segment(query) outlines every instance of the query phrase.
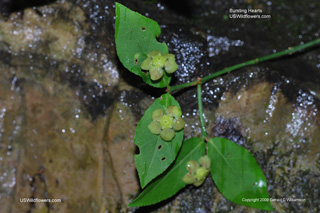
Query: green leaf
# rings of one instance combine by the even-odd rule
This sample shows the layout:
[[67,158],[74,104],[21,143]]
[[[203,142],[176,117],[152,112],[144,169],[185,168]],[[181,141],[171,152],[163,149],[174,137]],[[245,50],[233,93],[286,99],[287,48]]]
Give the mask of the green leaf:
[[176,156],[180,149],[183,139],[184,130],[175,132],[175,136],[172,141],[168,142],[161,139],[160,135],[152,134],[148,127],[148,126],[152,121],[152,112],[157,109],[165,110],[168,106],[175,105],[180,108],[179,103],[169,94],[163,94],[160,98],[156,99],[154,103],[147,109],[144,115],[137,126],[134,139],[134,143],[139,147],[140,153],[137,155],[135,155],[135,161],[138,172],[141,187],[144,188],[149,182],[162,173],[166,170],[171,163],[175,160]]
[[178,191],[186,186],[186,183],[181,180],[188,172],[186,165],[189,160],[194,160],[198,161],[205,153],[205,144],[201,138],[191,138],[183,142],[181,150],[176,160],[172,166],[164,173],[158,178],[154,181],[149,184],[143,191],[133,202],[128,205],[131,207],[136,207],[150,205],[157,203],[166,199],[172,196],[178,192]]
[[154,87],[160,88],[165,87],[169,85],[171,79],[171,75],[169,75],[165,72],[164,76],[157,81],[152,81],[150,78],[150,74],[142,71],[141,66],[142,62],[147,58],[147,54],[153,51],[159,51],[163,53],[168,53],[168,46],[164,43],[159,43],[155,38],[160,35],[161,31],[158,23],[133,11],[122,5],[116,2],[116,13],[115,36],[115,40],[117,52],[119,58],[121,62],[127,69],[135,74],[140,76],[144,82]]
[[238,204],[264,210],[272,211],[273,209],[268,196],[266,179],[255,159],[247,150],[231,141],[224,138],[220,138],[216,137],[209,140],[208,145],[208,155],[211,160],[211,174],[214,181],[221,193],[229,200]]

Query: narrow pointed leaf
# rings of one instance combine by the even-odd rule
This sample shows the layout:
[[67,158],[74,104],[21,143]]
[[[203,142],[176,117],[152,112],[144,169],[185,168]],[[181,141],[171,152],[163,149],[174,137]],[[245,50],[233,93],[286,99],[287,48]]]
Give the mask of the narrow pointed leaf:
[[152,180],[159,175],[164,172],[175,159],[180,149],[183,139],[183,130],[176,132],[173,140],[168,142],[161,139],[160,135],[152,134],[148,127],[148,126],[152,121],[152,112],[158,109],[164,110],[170,106],[175,105],[180,108],[179,104],[172,96],[168,94],[163,94],[160,98],[156,99],[154,103],[147,109],[144,115],[140,121],[136,129],[134,140],[134,142],[139,148],[140,153],[137,155],[135,155],[135,161],[138,172],[141,187],[143,188]]
[[165,43],[161,43],[156,40],[156,37],[160,35],[161,31],[158,23],[129,9],[121,4],[116,3],[116,13],[115,36],[116,47],[118,56],[121,62],[128,70],[141,77],[143,81],[152,86],[160,88],[168,86],[172,77],[165,73],[163,77],[159,80],[155,81],[151,81],[149,72],[145,72],[141,70],[141,65],[143,61],[147,58],[147,54],[153,51],[159,51],[163,53],[168,53],[168,48]]
[[266,178],[255,159],[247,150],[231,141],[227,139],[215,137],[209,140],[208,145],[208,155],[211,160],[211,175],[220,192],[229,200],[238,204],[264,210],[272,211],[273,207],[269,201]]
[[169,198],[178,192],[178,191],[186,186],[186,183],[181,180],[188,172],[186,165],[189,160],[199,160],[205,153],[205,144],[201,138],[190,138],[184,142],[176,160],[172,166],[164,173],[148,185],[138,197],[133,202],[129,204],[130,207],[134,207],[150,205],[154,204]]

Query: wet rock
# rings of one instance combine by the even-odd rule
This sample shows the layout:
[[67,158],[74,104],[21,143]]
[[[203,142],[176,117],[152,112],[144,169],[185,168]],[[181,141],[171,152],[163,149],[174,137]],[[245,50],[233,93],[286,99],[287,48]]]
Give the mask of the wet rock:
[[[25,82],[17,88],[4,87],[2,97],[7,98],[1,101],[1,167],[1,207],[4,212],[10,208],[14,211],[40,211],[44,208],[59,212],[64,211],[89,211],[94,212],[103,209],[111,211],[123,208],[128,204],[128,200],[138,188],[133,158],[134,149],[133,140],[133,134],[136,120],[130,113],[130,108],[120,103],[115,105],[107,112],[108,116],[99,118],[93,122],[77,96],[75,91],[71,90],[66,86],[60,85],[52,81],[46,81],[44,85],[40,85],[33,82]],[[19,198],[56,198],[63,199],[63,203],[54,203],[40,204],[20,203]],[[14,193],[16,198],[11,202]]]
[[[41,7],[34,9],[27,9],[22,12],[12,13],[9,19],[0,23],[1,48],[0,51],[5,57],[0,57],[4,64],[10,64],[10,66],[18,66],[24,69],[15,73],[18,79],[23,78],[36,80],[40,82],[47,77],[52,78],[58,82],[65,83],[80,90],[82,100],[87,107],[93,119],[100,115],[111,105],[114,98],[112,94],[118,83],[119,79],[118,71],[113,60],[110,56],[113,49],[105,40],[98,41],[92,36],[91,29],[86,16],[87,11],[78,6],[74,7],[70,2],[64,2]],[[107,47],[110,52],[105,51]],[[29,73],[24,71],[29,69]]]
[[[71,1],[58,3],[14,13],[6,20],[0,21],[0,67],[1,71],[0,110],[0,200],[1,212],[51,212],[94,212],[105,211],[114,212],[126,208],[128,201],[138,189],[133,157],[135,149],[133,143],[133,133],[136,122],[129,107],[119,102],[117,89],[119,82],[119,75],[116,66],[113,42],[113,31],[108,41],[104,38],[105,34],[99,37],[88,22],[86,7],[74,6]],[[20,198],[61,199],[62,203],[34,203],[20,202]],[[119,126],[132,131],[116,133]],[[120,114],[125,122],[116,116]],[[122,89],[129,89],[123,85]]]
[[[169,200],[150,207],[130,209],[126,206],[138,193],[138,183],[133,158],[135,147],[133,143],[134,129],[146,109],[163,91],[147,87],[119,64],[114,47],[114,1],[67,0],[14,13],[0,21],[0,140],[0,204],[2,212],[45,212],[49,209],[53,212],[126,212],[156,211],[161,212],[199,212],[226,211],[243,212],[256,210],[234,204],[224,198],[209,177],[201,188],[188,187]],[[247,148],[256,158],[268,180],[270,197],[285,197],[308,198],[305,203],[272,203],[277,211],[319,211],[319,174],[320,164],[319,149],[320,129],[319,114],[320,80],[319,51],[316,49],[307,53],[266,63],[223,76],[208,82],[202,88],[208,135],[226,137]],[[120,1],[130,8],[158,21],[163,33],[159,39],[168,43],[170,51],[175,53],[180,67],[172,84],[184,83],[243,61],[275,52],[313,39],[319,35],[318,3],[308,0],[304,9],[299,5],[282,1],[275,2],[261,1],[211,1],[199,0],[183,2],[181,13],[175,4],[164,1],[155,3],[146,1]],[[186,123],[185,138],[200,136],[200,123],[198,117],[196,91],[192,88],[174,94],[182,107]],[[265,14],[270,14],[275,18],[262,20],[238,20],[228,18],[229,8],[261,8]],[[18,199],[23,197],[62,198],[63,203],[20,203]]]

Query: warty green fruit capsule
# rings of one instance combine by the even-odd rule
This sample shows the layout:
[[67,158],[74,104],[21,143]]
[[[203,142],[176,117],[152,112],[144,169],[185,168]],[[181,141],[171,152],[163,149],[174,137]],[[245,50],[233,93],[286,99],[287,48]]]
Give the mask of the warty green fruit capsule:
[[199,186],[204,182],[205,178],[204,179],[197,181],[196,181],[192,184],[197,187]]
[[152,119],[153,121],[157,121],[162,117],[164,113],[162,109],[157,109],[158,110],[154,110],[152,113]]
[[161,129],[160,136],[164,141],[172,141],[172,140],[175,136],[175,132],[171,129],[163,129],[162,131]]
[[152,64],[152,60],[151,57],[147,57],[142,63],[141,65],[141,69],[146,70],[150,70]]
[[148,126],[148,127],[152,134],[156,134],[156,135],[160,134],[161,130],[161,126],[160,126],[159,122],[155,121],[152,121]]
[[179,117],[180,118],[176,118],[174,122],[173,128],[175,131],[179,131],[183,129],[184,129],[185,125],[185,122],[183,118]]
[[168,58],[166,58],[160,54],[155,56],[152,58],[152,65],[153,65],[159,68],[163,68],[165,66],[167,59]]
[[200,167],[196,172],[194,176],[196,177],[198,181],[204,180],[209,173],[209,171],[203,167]]
[[166,114],[171,115],[173,117],[178,118],[182,116],[182,113],[181,109],[177,106],[175,105],[171,105],[173,106],[169,106],[166,110]]
[[150,76],[153,81],[159,80],[163,75],[164,73],[163,69],[155,66],[151,65],[151,67],[149,71],[150,72]]
[[158,55],[162,53],[159,51],[153,51],[147,54],[148,57],[153,57]]
[[188,173],[190,174],[194,174],[199,168],[200,167],[198,162],[194,161],[195,160],[192,160],[188,161],[186,166],[187,166]]
[[186,183],[189,184],[191,184],[197,181],[197,180],[194,176],[194,175],[187,173],[183,178],[182,180]]
[[164,53],[166,54],[162,54],[165,58],[170,59],[175,59],[175,55],[168,53]]
[[210,160],[208,156],[206,155],[202,157],[199,159],[199,161],[202,167],[206,168],[207,169],[211,168],[210,167]]
[[176,63],[174,58],[172,59],[173,58],[169,58],[165,64],[165,68],[166,72],[170,74],[174,72],[178,69],[178,67],[177,63]]
[[173,118],[169,115],[163,115],[159,120],[160,125],[162,129],[171,129],[173,126]]

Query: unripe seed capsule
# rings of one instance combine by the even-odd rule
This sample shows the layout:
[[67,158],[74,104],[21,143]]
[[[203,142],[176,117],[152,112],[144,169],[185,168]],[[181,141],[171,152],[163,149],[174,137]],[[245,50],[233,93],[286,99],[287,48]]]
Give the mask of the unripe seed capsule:
[[161,128],[164,129],[171,129],[173,126],[173,118],[169,115],[163,115],[159,120]]
[[165,68],[166,72],[170,74],[171,73],[175,72],[178,68],[178,66],[176,62],[175,63],[175,59],[170,59],[172,58],[168,59],[166,63],[165,64]]
[[148,126],[148,127],[152,134],[156,134],[156,135],[160,134],[161,130],[161,126],[160,126],[159,122],[155,121],[152,121]]
[[182,179],[185,183],[190,184],[191,184],[197,181],[198,180],[194,177],[195,176],[188,173],[182,178],[184,179]]
[[164,57],[160,54],[158,55],[153,57],[152,60],[152,65],[153,65],[159,68],[163,68],[165,65],[167,60],[168,59]]
[[170,106],[166,109],[166,114],[168,114],[172,116],[173,117],[177,118],[182,116],[182,112],[180,108],[178,106],[174,105]]
[[147,57],[142,63],[141,65],[141,69],[146,70],[150,70],[152,64],[152,60],[151,57]]
[[166,54],[162,54],[165,58],[170,59],[175,59],[175,56],[174,55],[169,53],[164,53]]
[[157,121],[162,117],[164,113],[162,109],[157,109],[158,110],[154,110],[152,113],[152,119],[153,121]]
[[191,160],[187,162],[187,167],[189,174],[194,174],[199,168],[199,163],[193,160]]
[[152,57],[156,56],[157,55],[161,54],[161,52],[159,51],[153,51],[149,53],[148,52],[147,56]]
[[205,178],[203,180],[197,181],[196,181],[192,184],[197,187],[199,186],[204,182]]
[[149,71],[150,72],[150,76],[153,81],[159,80],[163,75],[164,73],[163,69],[155,66],[151,65],[151,67]]
[[202,167],[206,168],[207,169],[211,168],[210,167],[210,160],[208,156],[206,155],[202,157],[199,159],[199,161]]
[[168,141],[172,141],[173,137],[174,139],[175,133],[172,129],[163,129],[162,131],[161,129],[160,136],[163,140],[170,142]]
[[195,176],[199,181],[205,179],[206,177],[209,173],[209,171],[203,167],[201,167],[196,171]]
[[183,118],[179,117],[180,118],[175,119],[173,127],[175,131],[179,131],[183,129],[185,126],[185,122]]

